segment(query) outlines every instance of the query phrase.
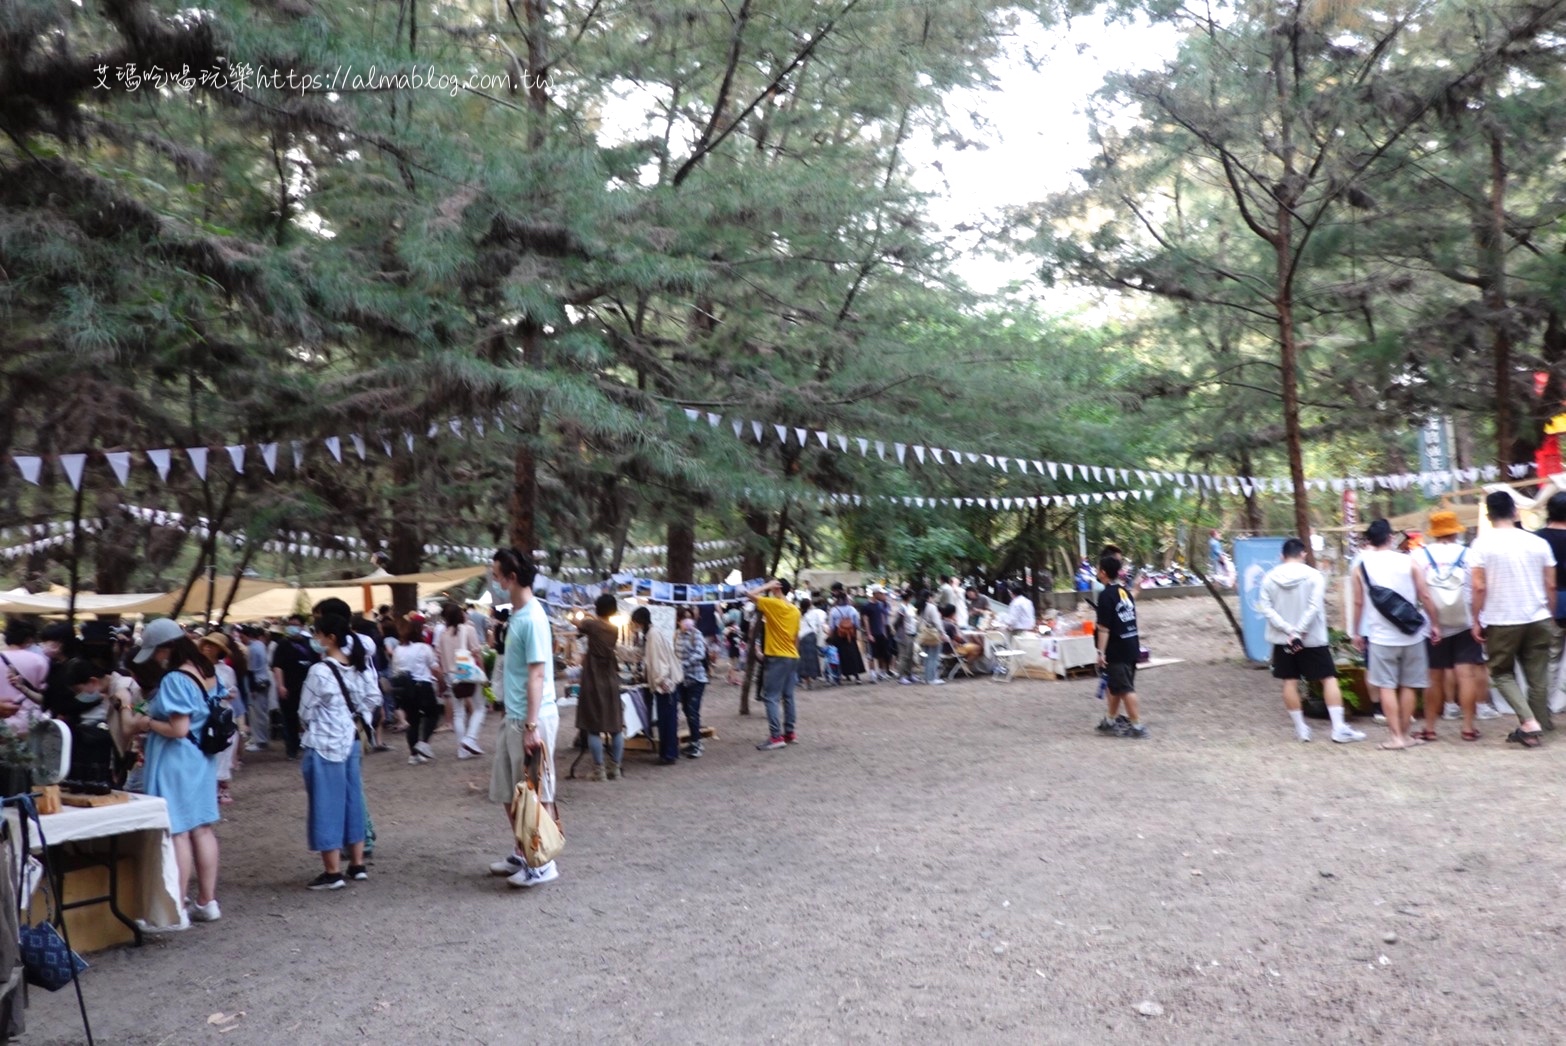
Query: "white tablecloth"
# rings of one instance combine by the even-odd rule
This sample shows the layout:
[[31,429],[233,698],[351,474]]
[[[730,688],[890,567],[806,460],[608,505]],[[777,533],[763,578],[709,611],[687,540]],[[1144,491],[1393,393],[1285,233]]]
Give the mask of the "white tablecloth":
[[1097,657],[1096,644],[1093,636],[1085,635],[1059,636],[1041,637],[1041,654],[1047,659],[1058,661],[1067,669],[1095,664]]
[[[180,901],[182,886],[178,881],[178,868],[169,831],[170,825],[166,802],[161,798],[131,793],[129,802],[90,808],[66,807],[56,814],[41,815],[40,820],[46,841],[52,847],[60,844],[120,836],[119,852],[135,861],[140,873],[142,922],[144,928],[158,930],[182,929],[188,927],[188,918]],[[38,831],[34,827],[29,833],[31,846],[35,852],[39,849]]]

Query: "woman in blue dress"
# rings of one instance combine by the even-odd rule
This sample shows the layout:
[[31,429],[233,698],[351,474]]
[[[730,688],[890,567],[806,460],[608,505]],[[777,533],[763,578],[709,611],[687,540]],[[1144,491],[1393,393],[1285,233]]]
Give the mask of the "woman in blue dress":
[[220,819],[216,791],[217,757],[205,754],[196,742],[208,718],[207,694],[220,698],[223,692],[210,663],[202,656],[194,641],[172,620],[162,618],[146,625],[135,662],[154,661],[163,673],[145,714],[135,718],[136,729],[145,734],[145,792],[166,800],[182,893],[187,889],[193,870],[196,876],[198,893],[188,912],[195,921],[216,921],[221,915],[215,895],[219,864],[219,845],[212,826]]

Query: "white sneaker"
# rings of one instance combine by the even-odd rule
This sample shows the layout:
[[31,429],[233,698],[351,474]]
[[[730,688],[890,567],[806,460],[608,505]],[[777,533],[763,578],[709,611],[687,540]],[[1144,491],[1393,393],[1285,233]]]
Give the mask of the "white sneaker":
[[1376,713],[1373,717],[1373,721],[1378,725],[1386,725],[1387,719],[1385,715],[1381,713]]
[[1479,702],[1476,707],[1476,719],[1483,720],[1491,720],[1502,718],[1502,714],[1491,702]]
[[1459,705],[1449,702],[1444,705],[1442,716],[1442,720],[1453,721],[1458,720],[1461,716],[1461,711]]
[[215,898],[205,905],[196,904],[190,905],[189,914],[192,921],[205,922],[213,922],[221,919],[221,911],[218,903]]
[[526,871],[527,867],[520,857],[513,853],[501,860],[492,863],[489,867],[491,875],[512,877],[521,870]]
[[946,679],[938,678],[932,681],[931,680],[931,685],[945,685]]
[[427,741],[420,741],[415,744],[414,749],[417,754],[422,756],[427,759],[433,759],[435,755],[434,751]]
[[1298,742],[1307,743],[1313,740],[1312,730],[1307,726],[1297,728],[1296,733]]
[[409,765],[422,765],[425,760],[419,754],[411,754],[407,761]]
[[1332,733],[1332,741],[1339,743],[1351,743],[1365,740],[1367,735],[1363,732],[1346,725],[1340,729],[1335,729]]
[[508,885],[518,888],[528,888],[550,882],[560,878],[556,863],[552,861],[537,869],[525,866],[519,871],[507,879]]
[[475,757],[480,756],[484,754],[476,739],[468,738],[461,742],[460,748]]
[[464,749],[459,747],[457,754],[457,759],[462,760],[466,760],[476,758],[473,754]]

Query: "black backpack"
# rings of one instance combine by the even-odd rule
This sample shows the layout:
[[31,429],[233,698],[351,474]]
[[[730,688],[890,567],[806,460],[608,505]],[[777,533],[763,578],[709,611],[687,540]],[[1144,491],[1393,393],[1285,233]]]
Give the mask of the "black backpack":
[[238,727],[233,711],[212,694],[203,689],[208,714],[199,734],[188,734],[189,739],[206,755],[213,756],[220,754],[228,748],[238,731]]

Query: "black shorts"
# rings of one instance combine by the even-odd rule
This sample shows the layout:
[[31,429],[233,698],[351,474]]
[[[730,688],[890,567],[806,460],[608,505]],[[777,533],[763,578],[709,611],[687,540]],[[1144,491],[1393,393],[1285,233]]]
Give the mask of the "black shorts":
[[1110,662],[1106,664],[1107,687],[1111,694],[1120,695],[1135,692],[1135,679],[1137,667],[1135,663]]
[[870,645],[872,658],[881,661],[891,661],[895,655],[891,638],[889,635],[873,636]]
[[1274,645],[1272,656],[1272,674],[1275,679],[1318,681],[1336,677],[1336,667],[1329,647],[1307,647],[1295,652],[1282,645]]
[[1483,647],[1473,636],[1469,629],[1441,638],[1439,643],[1430,644],[1427,639],[1427,648],[1430,670],[1451,670],[1456,665],[1480,665],[1485,663],[1485,656]]

